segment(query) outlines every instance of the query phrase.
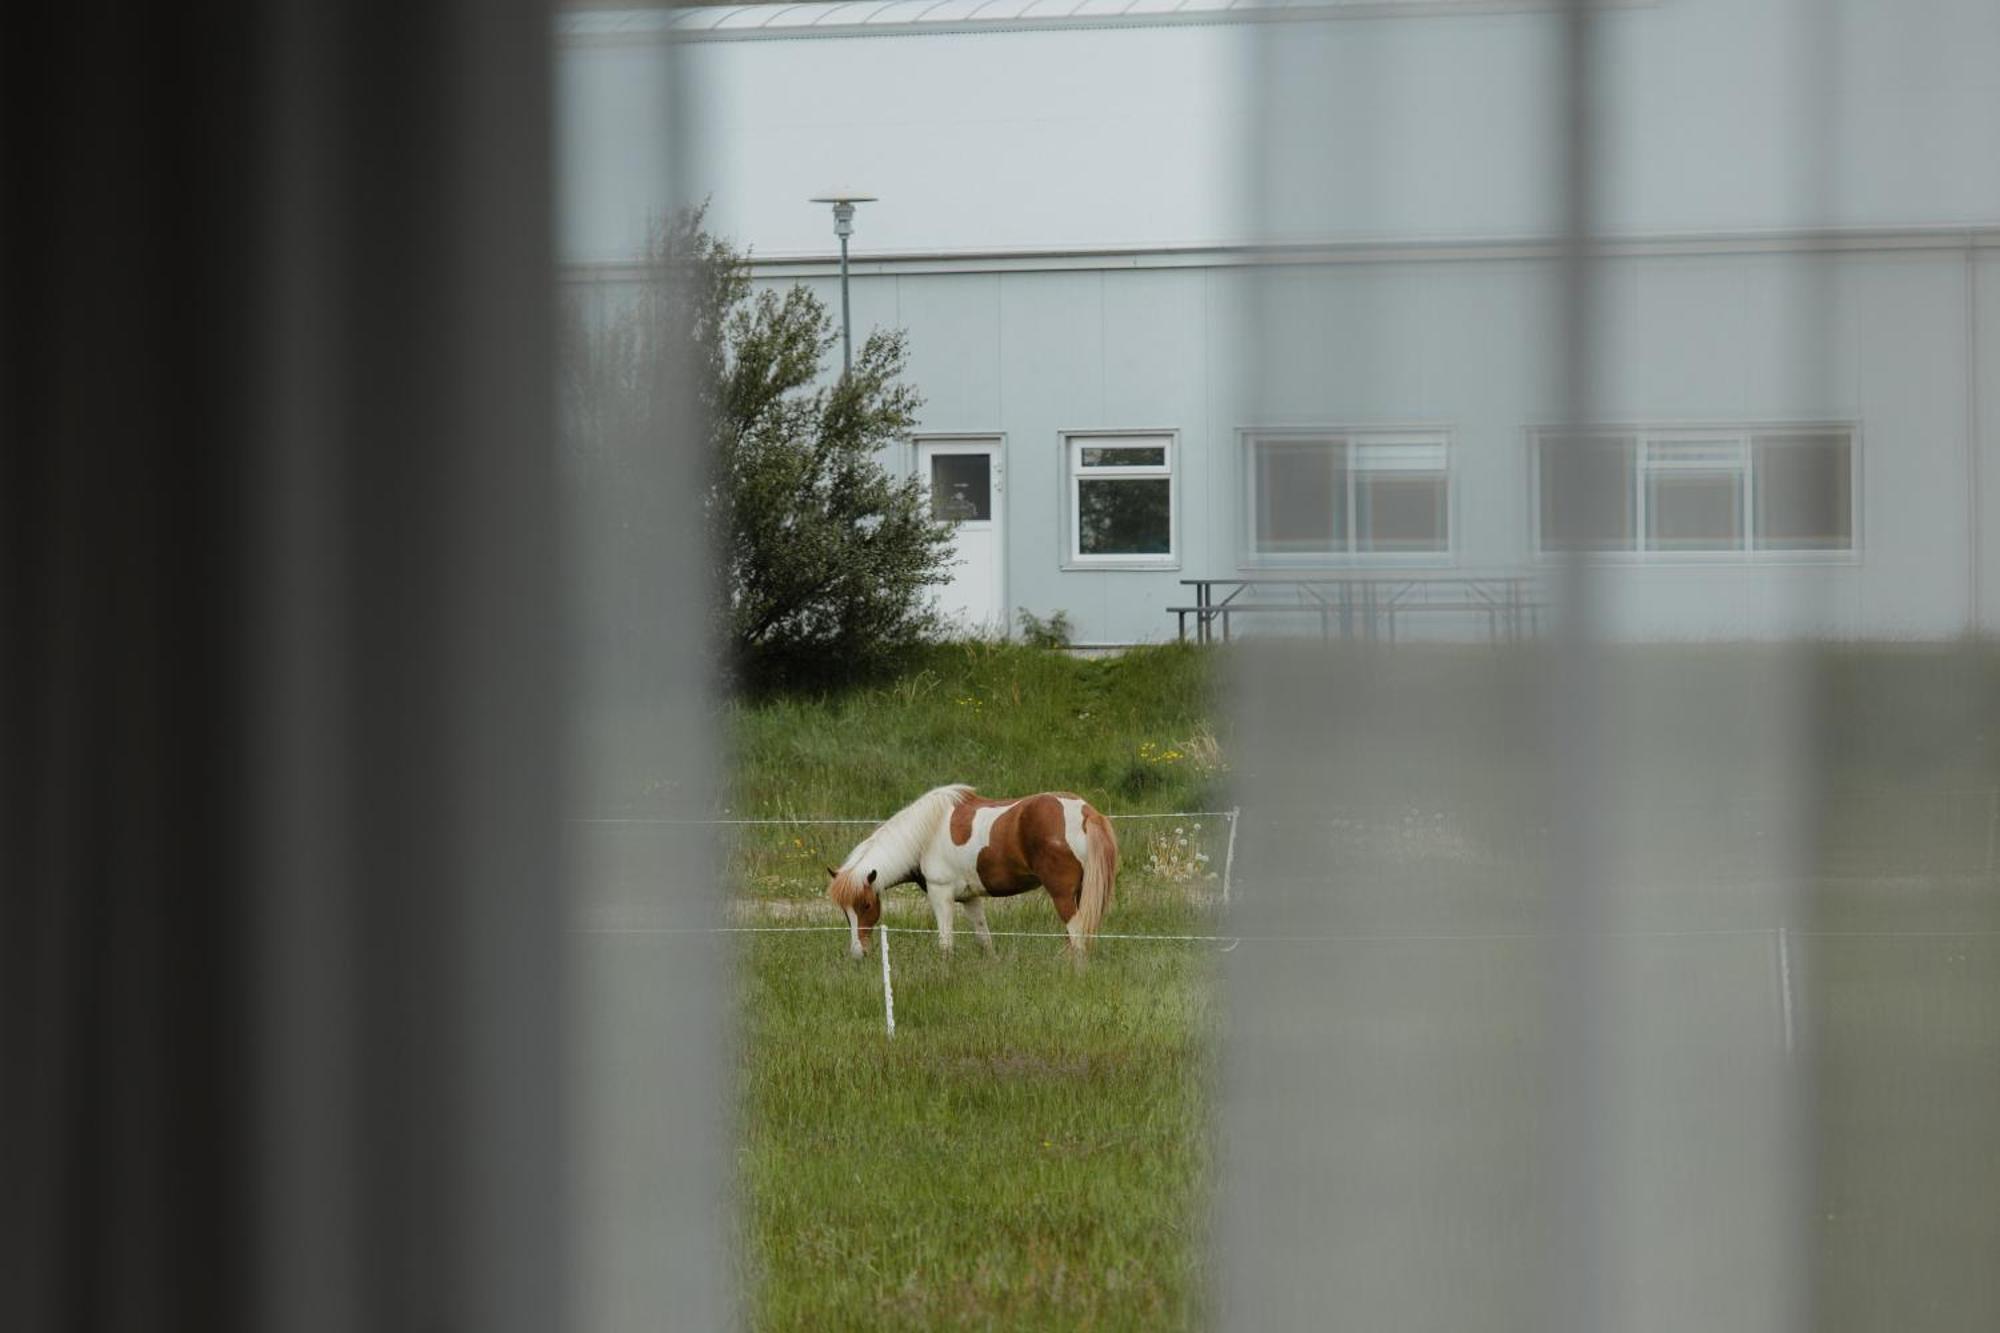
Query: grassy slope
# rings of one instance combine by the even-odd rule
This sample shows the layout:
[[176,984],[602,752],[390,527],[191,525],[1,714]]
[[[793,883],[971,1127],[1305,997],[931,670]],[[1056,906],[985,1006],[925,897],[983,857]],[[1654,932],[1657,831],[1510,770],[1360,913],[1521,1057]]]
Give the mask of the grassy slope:
[[1145,764],[1138,755],[1142,742],[1164,745],[1186,738],[1209,719],[1208,659],[1192,648],[1177,645],[1136,651],[1112,658],[1084,659],[1012,646],[974,643],[916,651],[896,682],[885,687],[822,697],[783,697],[743,704],[735,712],[735,809],[743,815],[885,814],[934,785],[963,780],[994,796],[1058,788],[1077,791],[1109,812],[1202,808],[1218,799],[1191,764]]
[[[744,1053],[746,1274],[760,1328],[1169,1328],[1188,1324],[1198,1292],[1195,1227],[1207,1153],[1205,1083],[1211,1024],[1207,956],[1198,945],[1106,941],[1085,976],[1071,975],[1052,940],[1003,938],[998,959],[983,959],[965,935],[954,959],[939,957],[913,889],[891,895],[899,1026],[893,1042],[882,1036],[879,969],[849,963],[835,934],[746,936]],[[1176,648],[1097,661],[977,644],[925,652],[894,686],[819,699],[778,698],[740,705],[734,720],[739,754],[732,808],[737,815],[885,814],[934,784],[963,779],[996,796],[1067,787],[1114,814],[1196,808],[1220,802],[1217,773],[1196,763],[1183,742],[1207,728],[1207,658]],[[1152,840],[1174,838],[1173,824],[1122,826],[1125,860],[1111,929],[1163,933],[1199,929],[1207,919],[1200,894],[1153,871]],[[810,827],[748,834],[739,876],[756,897],[809,900],[824,882],[816,863],[840,858],[860,830]],[[1050,930],[1056,922],[1043,896],[993,904],[995,929]]]

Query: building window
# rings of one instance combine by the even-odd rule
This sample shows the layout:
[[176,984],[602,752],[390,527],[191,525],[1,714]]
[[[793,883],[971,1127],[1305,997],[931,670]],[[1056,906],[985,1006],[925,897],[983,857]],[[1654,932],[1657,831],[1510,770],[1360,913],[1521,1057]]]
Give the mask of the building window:
[[1742,442],[1657,439],[1645,442],[1643,464],[1646,549],[1657,551],[1708,551],[1741,549],[1744,536],[1744,498],[1748,476]]
[[1659,554],[1842,551],[1853,549],[1852,436],[1846,430],[1666,430],[1543,434],[1537,442],[1540,547],[1544,552],[1585,551]]
[[1759,550],[1853,550],[1852,444],[1848,434],[1836,432],[1803,432],[1758,436],[1753,446],[1756,505],[1755,541]]
[[1564,436],[1543,438],[1540,443],[1541,537],[1543,550],[1560,551],[1636,550],[1635,479],[1637,475],[1637,440],[1629,436]]
[[1249,438],[1250,553],[1258,557],[1299,558],[1362,555],[1420,555],[1446,552],[1450,544],[1450,512],[1446,441],[1434,434],[1287,433]]
[[1067,440],[1072,535],[1070,557],[1077,564],[1172,564],[1176,553],[1173,475],[1176,441],[1171,435],[1114,435],[1071,435]]

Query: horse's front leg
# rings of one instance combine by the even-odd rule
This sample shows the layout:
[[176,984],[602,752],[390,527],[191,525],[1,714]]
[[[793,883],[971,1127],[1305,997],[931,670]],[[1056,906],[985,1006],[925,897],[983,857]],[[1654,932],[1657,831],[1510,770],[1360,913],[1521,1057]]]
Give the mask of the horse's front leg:
[[954,886],[933,880],[927,885],[926,892],[936,918],[939,949],[948,954],[952,949],[953,927]]
[[969,899],[965,904],[976,935],[986,954],[990,956],[995,952],[994,942],[984,912],[984,897],[975,896]]

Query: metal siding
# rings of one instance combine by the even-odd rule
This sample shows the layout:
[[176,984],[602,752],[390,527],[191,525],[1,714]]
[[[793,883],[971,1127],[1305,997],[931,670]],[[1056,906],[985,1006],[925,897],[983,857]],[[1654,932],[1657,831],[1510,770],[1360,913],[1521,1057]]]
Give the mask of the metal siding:
[[559,47],[555,61],[553,162],[558,202],[554,211],[556,256],[564,262],[631,259],[643,249],[651,220],[664,213],[671,192],[669,155],[672,100],[669,90],[670,52],[658,45]]
[[1862,613],[1871,634],[1948,636],[1967,628],[1964,393],[1965,389],[1963,259],[1884,257],[1857,261],[1842,275],[1853,291],[1859,409],[1867,435],[1862,454],[1864,576]]
[[1978,456],[1980,535],[1979,563],[1980,629],[1988,634],[2000,626],[2000,256],[1986,254],[1972,263],[1969,277],[1974,284],[1975,345],[1969,358],[1974,368],[1973,400],[1968,405],[1976,415],[1975,439]]
[[[1262,425],[1436,424],[1451,432],[1455,566],[1486,571],[1534,561],[1528,428],[1553,419],[1545,260],[1241,270],[1097,271],[856,278],[856,336],[898,321],[911,332],[912,377],[926,395],[922,429],[1004,433],[1008,439],[1008,600],[1041,613],[1067,609],[1088,642],[1139,641],[1169,635],[1183,576],[1226,576],[1243,568],[1241,430]],[[1850,560],[1641,561],[1607,571],[1606,631],[1622,638],[1699,639],[1796,633],[1937,638],[1960,633],[1968,616],[1965,258],[1943,253],[1657,257],[1604,262],[1607,332],[1601,343],[1604,420],[1637,424],[1851,421],[1859,430],[1859,554]],[[1066,570],[1067,491],[1060,444],[1064,430],[1143,427],[1178,430],[1179,570]],[[1254,368],[1242,364],[1244,303],[1261,289],[1299,334]],[[1980,345],[1985,399],[1996,393],[1993,261],[1987,258]],[[1812,310],[1823,359],[1795,356],[1801,309]],[[1247,412],[1240,389],[1254,380],[1271,408]],[[1999,464],[1979,470],[1986,495],[2000,489]],[[810,282],[833,307],[838,284],[817,278]],[[1997,575],[1980,589],[1992,625]]]
[[997,433],[1002,427],[999,308],[1001,279],[997,274],[958,276],[908,276],[897,278],[901,324],[910,334],[910,378],[923,392],[922,430]]
[[1215,188],[1234,156],[1244,118],[1231,108],[1242,93],[1227,68],[1242,41],[1223,29],[1184,29],[1009,33],[703,45],[685,50],[709,96],[701,110],[710,133],[696,173],[718,226],[769,253],[822,253],[831,248],[824,219],[804,199],[834,180],[865,187],[883,200],[857,219],[856,254],[934,246],[965,247],[1232,240],[1241,235],[1232,194]]
[[[1552,121],[1551,14],[1525,13],[1396,20],[1292,22],[1259,64],[1254,24],[707,43],[680,52],[700,130],[691,194],[710,197],[716,225],[764,254],[829,253],[829,228],[805,198],[834,178],[865,184],[884,201],[862,215],[856,252],[1222,243],[1246,237],[1245,170],[1282,183],[1258,229],[1267,238],[1514,236],[1554,231],[1559,183],[1547,128]],[[2000,9],[1983,0],[1941,0],[1919,24],[1890,4],[1840,6],[1826,38],[1843,86],[1833,99],[1812,83],[1796,4],[1684,0],[1606,14],[1602,77],[1610,93],[1602,222],[1612,232],[1989,222],[2000,216],[2000,173],[1965,168],[1988,160],[1988,127],[2000,120]],[[630,45],[572,41],[559,48],[557,94],[563,257],[571,261],[620,259],[635,251],[665,196],[666,48],[647,38]],[[1256,89],[1277,82],[1312,91],[1284,120],[1256,132]],[[1824,118],[1838,169],[1814,179],[1813,123]]]

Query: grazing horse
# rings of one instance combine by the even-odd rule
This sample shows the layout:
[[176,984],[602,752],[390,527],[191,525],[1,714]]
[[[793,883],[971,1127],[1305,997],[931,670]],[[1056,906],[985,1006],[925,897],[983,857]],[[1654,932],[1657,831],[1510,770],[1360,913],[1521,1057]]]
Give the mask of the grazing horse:
[[880,890],[911,881],[926,893],[935,914],[940,950],[952,949],[953,903],[964,903],[980,943],[991,953],[993,947],[983,908],[983,898],[1012,896],[1041,887],[1047,890],[1068,934],[1066,949],[1080,964],[1110,905],[1118,860],[1116,840],[1108,820],[1078,795],[1046,792],[1010,800],[985,799],[961,783],[932,789],[886,821],[854,849],[839,869],[830,868],[828,894],[849,919],[851,955],[860,959],[880,914]]

